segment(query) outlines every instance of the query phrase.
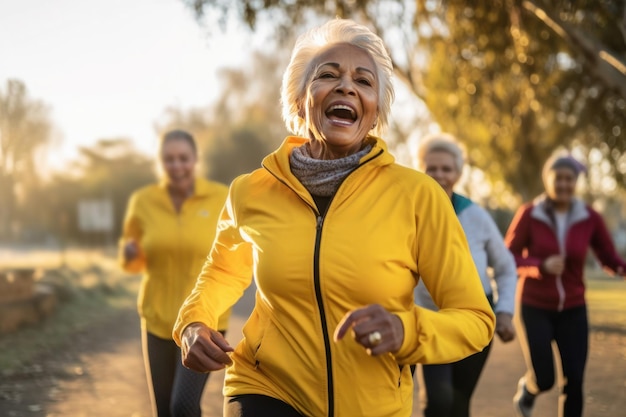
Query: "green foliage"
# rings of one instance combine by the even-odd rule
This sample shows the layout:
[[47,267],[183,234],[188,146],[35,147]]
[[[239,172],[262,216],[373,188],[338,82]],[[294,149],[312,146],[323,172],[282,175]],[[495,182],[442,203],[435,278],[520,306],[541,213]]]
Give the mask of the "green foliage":
[[[441,17],[446,23],[446,33],[436,33],[420,41],[430,49],[430,63],[424,72],[424,83],[428,92],[425,97],[427,105],[442,128],[455,134],[467,143],[472,164],[487,172],[492,181],[505,181],[526,201],[543,190],[539,173],[543,163],[552,152],[561,147],[571,149],[576,142],[589,146],[602,146],[610,160],[611,151],[623,152],[625,135],[619,127],[624,124],[624,111],[616,111],[618,106],[625,107],[626,103],[608,83],[594,75],[593,63],[577,56],[578,52],[568,39],[558,35],[532,12],[516,2],[499,2],[468,8],[465,1],[449,0]],[[580,16],[580,27],[592,26],[588,20],[601,18],[602,8],[591,9],[589,2],[575,5],[568,2],[546,2],[542,6],[559,10],[564,22],[572,21],[574,15]],[[612,175],[621,176],[626,172],[616,165]],[[624,41],[612,45],[626,52]],[[594,31],[585,35],[594,38]]]
[[[262,23],[275,28],[277,37],[283,39],[301,32],[306,25],[321,18],[344,17],[359,21],[371,27],[384,39],[393,59],[397,76],[407,89],[426,103],[433,117],[442,129],[456,134],[468,145],[472,166],[485,172],[491,184],[503,184],[524,200],[531,198],[542,190],[539,173],[546,158],[557,148],[571,148],[576,144],[599,149],[612,168],[608,173],[623,185],[626,173],[626,134],[624,130],[626,106],[626,27],[623,20],[626,10],[625,1],[593,0],[499,0],[491,2],[469,2],[460,0],[372,1],[347,1],[273,0],[260,2],[248,1],[183,0],[200,18],[216,11],[224,20],[233,12],[254,30]],[[496,201],[502,205],[515,206],[519,201]]]

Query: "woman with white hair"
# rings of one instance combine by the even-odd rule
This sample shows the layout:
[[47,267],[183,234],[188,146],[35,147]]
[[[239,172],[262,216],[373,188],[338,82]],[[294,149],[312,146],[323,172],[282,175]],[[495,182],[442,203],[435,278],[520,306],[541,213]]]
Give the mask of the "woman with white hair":
[[[517,276],[515,260],[504,243],[503,238],[494,221],[487,211],[467,198],[453,191],[462,175],[465,157],[463,149],[454,136],[444,133],[438,133],[424,138],[418,152],[418,167],[438,182],[449,197],[467,238],[472,256],[480,277],[483,289],[496,314],[496,332],[502,341],[508,342],[514,339],[515,334],[512,319],[514,311]],[[468,417],[470,413],[470,401],[489,353],[491,343],[484,350],[454,363],[430,365],[425,364],[421,367],[424,384],[421,388],[421,396],[426,398],[424,417]],[[420,306],[434,310],[438,309],[424,283],[420,282],[415,290],[416,301]],[[494,298],[492,281],[497,289],[497,303]],[[489,267],[494,272],[492,277],[489,273]]]
[[[457,360],[484,349],[493,335],[494,317],[480,285],[463,232],[443,191],[427,176],[396,164],[378,135],[386,125],[393,94],[392,64],[381,39],[367,28],[350,20],[334,19],[301,35],[296,44],[282,82],[283,115],[288,127],[296,136],[287,137],[280,148],[264,159],[262,168],[233,180],[210,255],[193,290],[182,307],[173,334],[182,349],[184,365],[203,372],[227,368],[224,387],[226,416],[364,416],[411,416],[413,383],[409,365],[420,362],[441,362]],[[217,317],[237,301],[254,276],[257,289],[255,307],[243,329],[244,339],[234,349],[216,329]],[[440,309],[436,314],[413,304],[413,289],[420,278],[426,283]]]

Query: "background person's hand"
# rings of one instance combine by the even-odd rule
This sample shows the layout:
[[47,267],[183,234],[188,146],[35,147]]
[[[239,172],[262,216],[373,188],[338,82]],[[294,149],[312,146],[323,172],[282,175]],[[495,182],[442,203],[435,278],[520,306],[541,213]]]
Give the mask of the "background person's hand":
[[134,240],[130,240],[125,244],[124,249],[124,253],[123,251],[125,262],[129,262],[133,260],[139,256],[140,251],[138,243]]
[[181,342],[182,362],[185,367],[198,372],[207,372],[220,370],[233,363],[228,353],[234,350],[228,343],[221,333],[208,327],[202,323],[192,323],[185,328],[182,335]]
[[[335,330],[334,339],[337,342],[341,340],[350,329],[356,341],[368,350],[369,354],[375,356],[390,352],[397,352],[402,345],[404,338],[404,328],[401,320],[397,315],[390,313],[379,304],[374,304],[354,310],[346,314],[340,322]],[[373,345],[370,341],[370,335],[374,332],[379,332],[381,336],[380,344]]]
[[542,265],[544,270],[550,274],[559,275],[564,271],[565,263],[564,256],[560,255],[552,255],[544,260]]
[[515,330],[512,319],[512,315],[509,313],[501,312],[496,314],[496,326],[495,330],[502,342],[509,342],[515,339]]

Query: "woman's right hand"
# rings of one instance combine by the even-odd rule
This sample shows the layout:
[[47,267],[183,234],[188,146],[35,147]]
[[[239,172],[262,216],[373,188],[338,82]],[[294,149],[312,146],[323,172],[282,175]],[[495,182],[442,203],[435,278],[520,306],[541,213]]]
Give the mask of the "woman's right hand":
[[564,256],[560,255],[552,255],[544,260],[542,266],[543,270],[551,274],[556,275],[560,275],[563,273],[565,265],[565,260]]
[[233,364],[228,352],[235,350],[228,343],[221,333],[208,327],[202,323],[197,322],[189,325],[184,329],[181,340],[182,362],[185,367],[195,371],[204,373],[223,369],[227,365]]
[[124,253],[123,251],[125,262],[129,262],[133,260],[139,256],[140,251],[138,243],[134,240],[130,240],[125,244],[124,249]]

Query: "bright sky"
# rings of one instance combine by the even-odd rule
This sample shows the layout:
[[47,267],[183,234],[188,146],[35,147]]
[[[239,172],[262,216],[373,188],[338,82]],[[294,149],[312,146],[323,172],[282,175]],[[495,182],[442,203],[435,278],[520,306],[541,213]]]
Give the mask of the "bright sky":
[[167,106],[187,107],[208,105],[218,91],[216,69],[242,63],[249,40],[232,32],[225,35],[215,29],[211,38],[195,21],[190,10],[179,0],[13,0],[0,0],[0,88],[5,89],[7,78],[17,78],[25,83],[31,97],[42,100],[51,107],[51,117],[57,129],[62,145],[56,150],[51,166],[61,166],[64,159],[76,155],[76,146],[93,144],[98,139],[124,136],[135,140],[140,150],[152,154],[156,140],[154,124]]

